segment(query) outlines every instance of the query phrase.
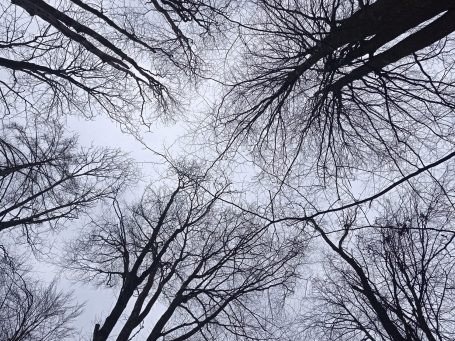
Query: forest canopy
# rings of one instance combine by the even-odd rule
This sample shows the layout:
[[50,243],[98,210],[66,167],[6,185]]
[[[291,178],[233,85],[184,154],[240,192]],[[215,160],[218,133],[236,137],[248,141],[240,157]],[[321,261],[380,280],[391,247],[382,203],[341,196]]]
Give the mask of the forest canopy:
[[[7,340],[303,340],[439,341],[455,339],[453,290],[455,286],[454,166],[455,148],[455,3],[450,0],[113,0],[14,0],[0,2],[0,338]],[[109,302],[99,298],[99,311],[87,312],[82,301],[96,299],[71,290],[71,286],[101,291]],[[97,120],[105,123],[88,144],[75,118],[94,128]],[[124,149],[114,142],[102,145],[102,135],[130,135],[132,143]],[[141,150],[144,160],[125,150]],[[157,133],[166,138],[162,145]]]

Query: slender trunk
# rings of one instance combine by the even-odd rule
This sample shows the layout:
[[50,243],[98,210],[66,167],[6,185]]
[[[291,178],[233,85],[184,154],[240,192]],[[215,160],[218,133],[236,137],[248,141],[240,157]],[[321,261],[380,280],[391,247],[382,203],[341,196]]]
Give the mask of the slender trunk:
[[115,305],[101,327],[98,324],[95,328],[93,335],[93,341],[106,341],[115,326],[125,309],[136,288],[138,283],[136,277],[131,276],[126,282],[117,300]]

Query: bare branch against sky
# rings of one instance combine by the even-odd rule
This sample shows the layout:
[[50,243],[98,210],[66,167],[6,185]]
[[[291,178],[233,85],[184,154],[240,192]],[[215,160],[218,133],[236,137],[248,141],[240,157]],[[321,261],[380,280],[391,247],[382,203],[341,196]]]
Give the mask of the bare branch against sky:
[[[0,3],[0,227],[0,338],[7,340],[273,340],[453,340],[455,336],[453,296],[455,256],[454,241],[455,71],[455,2],[451,0],[60,0],[5,0]],[[69,285],[60,275],[67,274],[77,288],[95,287],[109,299],[87,299],[88,311],[70,302]],[[141,161],[124,151],[140,151]],[[99,127],[92,137],[84,127]],[[171,122],[177,122],[179,131],[172,132]],[[79,302],[89,297],[76,293]],[[132,141],[120,148],[120,141]]]

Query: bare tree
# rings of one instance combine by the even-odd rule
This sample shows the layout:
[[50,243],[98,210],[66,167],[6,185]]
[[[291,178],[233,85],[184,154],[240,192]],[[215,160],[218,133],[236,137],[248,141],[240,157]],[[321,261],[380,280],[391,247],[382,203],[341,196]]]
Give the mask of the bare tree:
[[71,294],[67,294],[57,290],[55,281],[48,285],[43,285],[30,277],[28,268],[21,262],[8,256],[3,249],[0,261],[0,339],[7,341],[58,341],[73,335],[75,331],[72,326],[73,321],[81,313],[80,306],[73,304]]
[[387,205],[381,217],[377,218],[372,225],[352,218],[344,221],[344,232],[341,238],[335,241],[322,231],[322,236],[335,254],[326,265],[326,274],[315,283],[316,299],[314,308],[319,314],[308,314],[306,324],[308,335],[326,340],[372,340],[414,341],[429,340],[433,341],[452,340],[455,335],[455,322],[453,315],[455,304],[453,297],[455,286],[455,240],[453,207],[444,195],[435,193],[431,201],[424,201],[415,194],[401,202]]
[[237,47],[232,49],[243,54],[243,59],[227,76],[230,83],[215,119],[218,142],[223,141],[228,147],[243,142],[267,175],[271,174],[279,180],[290,179],[291,187],[311,177],[316,185],[338,191],[331,203],[352,193],[349,187],[351,179],[368,177],[370,192],[373,179],[376,185],[385,187],[409,174],[454,154],[453,126],[454,118],[453,38],[455,9],[452,1],[397,1],[387,0],[365,1],[307,0],[258,0],[251,3],[246,20],[242,21]]
[[104,321],[95,327],[93,340],[105,340],[109,338],[120,340],[132,339],[140,331],[140,338],[145,340],[184,340],[188,339],[221,340],[230,337],[236,339],[273,339],[273,334],[266,328],[274,322],[268,321],[253,307],[270,292],[285,294],[291,292],[304,243],[298,239],[284,238],[279,232],[261,224],[254,218],[223,204],[220,199],[228,194],[225,184],[218,184],[211,194],[207,190],[210,185],[206,179],[180,175],[177,186],[173,190],[165,189],[157,190],[148,189],[138,204],[126,207],[114,201],[113,214],[92,222],[92,232],[81,238],[68,252],[66,266],[75,271],[78,279],[84,278],[103,286],[118,287],[118,296],[112,309]]
[[97,202],[105,198],[115,195],[130,179],[134,178],[134,174],[129,174],[134,168],[124,154],[117,150],[97,148],[79,148],[76,137],[64,137],[62,126],[57,124],[49,126],[40,125],[31,129],[15,125],[9,125],[1,128],[2,133],[0,139],[0,232],[15,227],[21,227],[28,239],[32,232],[41,231],[55,227],[67,220],[76,218]]
[[6,114],[34,113],[43,117],[77,113],[90,117],[102,111],[119,122],[126,128],[133,129],[138,122],[148,124],[157,113],[168,112],[168,107],[180,98],[174,97],[174,92],[181,96],[183,86],[201,70],[203,43],[208,43],[206,39],[218,32],[231,1],[192,0],[188,1],[85,1],[77,0],[55,1],[43,1],[13,0],[9,5],[6,1],[0,5],[1,21],[0,66],[4,77],[0,85],[0,99]]

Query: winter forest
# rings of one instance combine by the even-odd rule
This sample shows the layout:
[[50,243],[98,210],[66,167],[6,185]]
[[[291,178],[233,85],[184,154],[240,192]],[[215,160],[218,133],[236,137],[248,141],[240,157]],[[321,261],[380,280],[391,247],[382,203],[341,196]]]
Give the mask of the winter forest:
[[455,341],[455,0],[0,0],[0,341],[269,341]]

